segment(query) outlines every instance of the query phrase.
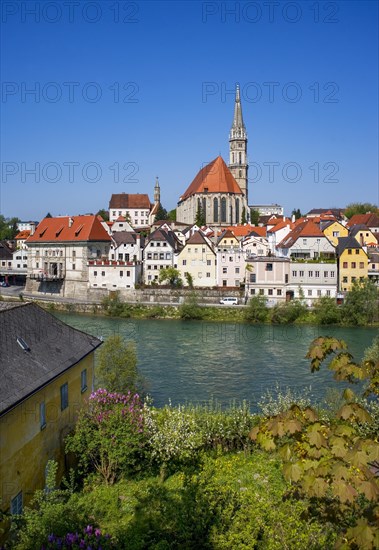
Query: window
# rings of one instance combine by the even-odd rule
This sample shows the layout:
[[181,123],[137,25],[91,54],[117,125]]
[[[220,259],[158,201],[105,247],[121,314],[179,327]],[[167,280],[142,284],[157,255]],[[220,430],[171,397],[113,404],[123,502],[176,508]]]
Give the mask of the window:
[[74,264],[76,263],[72,264],[72,270],[75,270],[76,268],[76,264]]
[[255,295],[255,289],[251,289],[250,293],[251,295]]
[[164,253],[160,253],[159,256],[159,258],[160,260],[164,260]]
[[169,260],[171,256],[171,253],[169,252],[167,253],[166,254],[166,260]]
[[343,283],[347,283],[348,282],[348,278],[349,277],[345,276],[343,278]]
[[351,276],[351,280],[353,283],[356,279],[356,278],[354,275],[352,278]]
[[339,231],[333,231],[333,237],[339,237]]
[[308,239],[304,238],[301,240],[303,241],[303,245],[306,245],[307,244],[307,240]]
[[348,268],[348,262],[343,262],[343,268],[346,269]]
[[64,383],[60,388],[61,405],[61,409],[62,411],[68,407],[68,383]]
[[227,286],[227,282],[228,281],[224,280],[222,282],[224,287],[225,286],[226,287]]
[[87,390],[87,369],[85,369],[81,371],[81,392],[83,392]]
[[315,277],[318,278],[320,277],[320,272],[319,271],[315,271]]
[[182,262],[183,266],[187,265],[187,264],[186,260],[183,260]]
[[211,264],[211,260],[207,260],[207,265],[210,266]]
[[324,277],[327,278],[328,276],[328,271],[324,271]]
[[127,271],[126,273],[127,277],[130,277],[130,271]]
[[250,282],[255,283],[256,283],[256,274],[250,274]]
[[352,253],[352,249],[348,249],[348,254],[351,255]]
[[238,274],[240,273],[240,268],[238,267],[235,268],[235,273]]
[[354,269],[356,268],[356,262],[351,262],[351,268]]
[[211,275],[210,272],[207,272],[206,275],[207,278],[210,278]]
[[214,198],[213,203],[213,216],[214,222],[218,222],[218,199],[216,198]]
[[259,293],[260,295],[264,295],[264,289],[259,289]]
[[359,262],[359,268],[362,269],[364,268],[364,262]]
[[75,258],[76,256],[76,252],[74,249],[72,252],[72,258]]
[[356,255],[359,255],[359,249],[356,249],[355,252]]
[[147,255],[147,259],[152,259],[152,253],[148,253]]
[[308,274],[311,279],[313,276],[313,270],[310,270]]
[[46,426],[46,409],[45,402],[41,402],[40,405],[40,428],[41,430],[45,428]]
[[302,277],[304,277],[304,271],[302,270],[299,271],[299,276]]
[[268,289],[268,295],[272,296],[273,294],[273,289]]
[[326,295],[330,297],[331,296],[331,292],[332,291],[328,290],[326,291]]
[[335,275],[335,271],[331,271],[330,274],[331,277],[334,277]]
[[308,296],[312,296],[312,290],[308,290]]
[[227,272],[227,267],[223,267],[223,271],[222,271],[225,275]]
[[223,197],[221,200],[221,222],[226,222],[226,199]]
[[22,491],[20,491],[11,501],[11,510],[10,510],[12,515],[18,515],[22,514],[23,504],[23,498]]
[[235,286],[240,286],[240,281],[241,280],[237,279],[235,281]]
[[292,275],[293,277],[297,277],[297,271],[292,271]]
[[163,242],[163,247],[166,247],[167,245],[167,243],[165,242]]
[[123,272],[121,269],[120,273],[120,277],[123,277]]
[[105,271],[102,271],[101,274],[104,278],[105,275]]
[[281,296],[282,294],[282,290],[281,289],[277,289],[277,296]]
[[285,283],[289,283],[288,282],[289,277],[288,274],[285,274]]
[[266,266],[266,271],[272,271],[273,269],[273,264],[271,263],[267,263]]
[[317,290],[317,296],[321,296],[321,290]]
[[118,258],[119,260],[123,260],[123,253],[119,253]]

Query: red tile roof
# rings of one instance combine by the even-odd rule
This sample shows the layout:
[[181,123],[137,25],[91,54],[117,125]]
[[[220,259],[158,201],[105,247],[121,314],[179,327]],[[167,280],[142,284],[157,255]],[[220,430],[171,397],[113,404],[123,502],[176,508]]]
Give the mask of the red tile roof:
[[119,194],[112,194],[109,204],[109,209],[146,209],[150,210],[151,204],[149,198],[147,194],[130,194],[123,193]]
[[379,225],[379,216],[376,214],[370,213],[366,213],[368,214],[359,214],[353,215],[350,219],[347,224],[347,227],[350,227],[354,225],[361,225],[359,224],[365,225],[368,227],[378,227]]
[[290,230],[292,230],[294,226],[294,225],[289,219],[286,221],[279,221],[279,222],[269,229],[267,231],[271,233],[274,233],[280,230],[289,226]]
[[236,237],[243,237],[248,235],[252,232],[251,231],[256,229],[258,228],[254,226],[249,224],[245,224],[243,225],[239,225],[226,227],[226,230],[230,230]]
[[20,240],[27,239],[29,236],[31,232],[30,230],[23,230],[19,232],[15,237],[16,240]]
[[110,241],[111,238],[96,215],[85,215],[81,216],[69,216],[50,218],[44,218],[37,227],[34,234],[27,239],[27,243],[50,242],[72,242],[95,241]]
[[320,229],[318,225],[314,223],[312,219],[306,219],[298,223],[297,223],[290,233],[279,243],[278,248],[288,248],[292,246],[300,237],[321,237],[326,238],[322,231]]
[[178,199],[181,201],[196,193],[226,193],[243,194],[238,184],[227,166],[220,155],[216,159],[200,170],[192,182],[183,195]]

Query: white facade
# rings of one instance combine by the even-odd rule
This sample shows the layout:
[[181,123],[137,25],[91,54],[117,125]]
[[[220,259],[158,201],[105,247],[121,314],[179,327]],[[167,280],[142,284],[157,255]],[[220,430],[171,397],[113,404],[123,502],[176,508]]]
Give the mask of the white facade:
[[305,302],[310,306],[315,301],[322,296],[336,297],[337,291],[337,263],[326,263],[291,262],[290,266],[289,281],[287,291],[293,292],[293,298],[299,298],[303,294]]
[[144,262],[143,279],[145,284],[150,284],[153,282],[158,282],[160,270],[169,267],[177,267],[177,253],[179,252],[176,245],[177,241],[176,237],[171,231],[171,237],[166,239],[164,231],[158,230],[151,235],[151,240],[146,245],[144,249]]
[[304,237],[300,236],[291,246],[287,247],[285,246],[277,247],[277,253],[284,258],[289,258],[291,257],[315,259],[320,257],[320,255],[334,256],[335,252],[335,248],[326,237]]
[[277,215],[282,216],[284,212],[284,211],[283,207],[277,204],[273,204],[269,205],[249,205],[249,209],[253,209],[259,212],[260,215]]
[[248,264],[245,290],[246,296],[250,298],[255,295],[261,295],[266,297],[268,305],[272,305],[276,303],[285,301],[286,297],[287,286],[289,282],[290,263],[289,259],[269,257],[260,257],[249,259]]
[[269,251],[269,247],[268,240],[263,237],[253,236],[249,236],[241,241],[241,245],[243,249],[247,256],[267,256]]
[[92,288],[99,288],[111,290],[117,290],[135,288],[135,285],[140,283],[142,279],[142,262],[111,261],[91,260],[88,262],[89,282],[89,286]]
[[246,252],[240,248],[231,248],[228,250],[218,250],[216,254],[217,258],[217,286],[222,287],[239,287],[245,281],[246,273],[246,264],[245,260]]

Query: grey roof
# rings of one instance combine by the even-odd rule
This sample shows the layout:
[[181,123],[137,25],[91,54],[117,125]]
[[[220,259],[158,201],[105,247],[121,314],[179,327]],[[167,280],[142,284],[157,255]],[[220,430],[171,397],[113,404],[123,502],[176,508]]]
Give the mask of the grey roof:
[[342,237],[338,238],[338,244],[336,249],[338,257],[342,254],[344,250],[351,248],[352,249],[359,249],[363,248],[361,246],[355,238],[351,236],[346,236],[348,237]]
[[360,231],[365,231],[367,232],[371,230],[365,225],[363,224],[356,224],[352,226],[351,225],[349,233],[350,235],[355,237],[356,234]]
[[[82,332],[67,325],[32,302],[18,307],[9,308],[0,310],[0,370],[1,374],[0,397],[0,415],[4,413],[11,408],[63,373],[101,345],[101,341],[95,337]],[[28,350],[24,351],[20,338],[26,343]]]
[[182,248],[182,246],[175,233],[171,230],[167,231],[159,228],[154,231],[149,237],[148,242],[153,241],[167,241],[172,248],[172,249],[176,251]]
[[[124,231],[118,231],[113,233],[112,238],[116,245],[116,247],[118,247],[122,244],[136,244],[137,238],[137,234],[136,232]],[[144,244],[144,238],[145,237],[141,236],[141,245],[143,248]]]
[[7,260],[12,260],[13,256],[12,253],[12,251],[8,245],[5,241],[0,241],[0,259]]

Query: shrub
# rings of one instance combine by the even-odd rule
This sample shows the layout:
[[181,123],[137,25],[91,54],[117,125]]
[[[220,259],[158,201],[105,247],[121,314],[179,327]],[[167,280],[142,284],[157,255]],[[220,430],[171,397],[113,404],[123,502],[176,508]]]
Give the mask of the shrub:
[[280,304],[276,304],[271,311],[271,322],[275,324],[286,324],[293,323],[302,316],[306,315],[307,307],[299,300],[293,300]]
[[186,320],[200,320],[204,319],[206,313],[202,307],[199,304],[197,296],[195,292],[191,292],[185,299],[184,303],[179,307],[179,314],[181,319]]
[[244,311],[244,316],[245,320],[252,322],[262,323],[266,321],[268,316],[268,310],[266,306],[267,299],[263,296],[257,295],[250,299],[248,304]]
[[314,307],[315,318],[317,323],[322,325],[335,324],[339,323],[341,319],[341,309],[337,306],[336,301],[334,298],[327,296],[322,296],[315,302]]
[[97,353],[95,374],[97,387],[101,387],[107,389],[108,391],[129,392],[135,393],[143,384],[143,380],[137,369],[137,356],[135,343],[132,341],[127,342],[119,335],[113,335],[108,337]]
[[348,293],[342,306],[342,319],[345,324],[350,325],[366,325],[378,320],[378,290],[374,282],[373,282],[368,279],[361,281],[354,281],[352,288]]

